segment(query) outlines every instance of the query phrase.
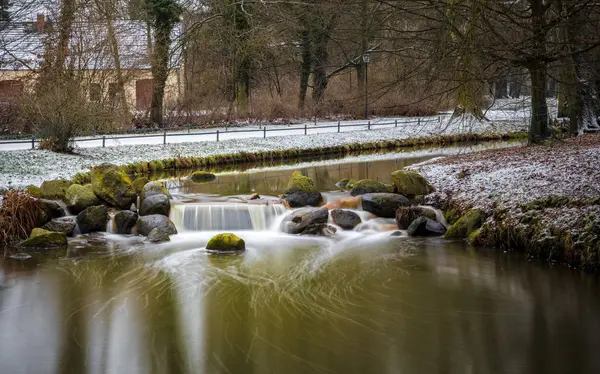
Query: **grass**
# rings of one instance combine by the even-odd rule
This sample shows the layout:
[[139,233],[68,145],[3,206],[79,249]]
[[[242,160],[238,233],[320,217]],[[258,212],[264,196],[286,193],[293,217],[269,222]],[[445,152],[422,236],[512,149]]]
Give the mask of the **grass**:
[[28,194],[20,191],[9,191],[4,195],[2,203],[0,207],[0,245],[5,247],[20,240],[26,239],[32,230],[36,227],[39,220],[39,215],[42,209],[42,203]]

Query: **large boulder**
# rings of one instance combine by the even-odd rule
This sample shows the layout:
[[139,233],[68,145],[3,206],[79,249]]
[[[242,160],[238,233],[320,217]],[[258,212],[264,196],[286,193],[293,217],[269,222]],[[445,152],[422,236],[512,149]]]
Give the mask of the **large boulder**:
[[117,234],[130,234],[132,230],[135,226],[138,220],[138,214],[134,213],[135,212],[124,210],[126,211],[120,211],[115,214],[113,220],[114,220],[115,228]]
[[396,222],[398,226],[401,230],[406,230],[414,220],[420,217],[425,217],[436,221],[436,214],[434,210],[428,208],[416,206],[404,206],[399,208],[396,212]]
[[42,199],[40,200],[42,208],[45,213],[50,219],[63,217],[67,215],[67,213],[63,205],[58,201]]
[[329,212],[327,208],[305,208],[294,211],[285,217],[281,225],[281,230],[286,233],[291,234],[320,235],[324,229],[328,227],[327,223],[329,216]]
[[421,236],[425,237],[436,236],[442,236],[446,232],[446,228],[441,223],[425,217],[419,217],[412,222],[408,228],[407,232],[409,236]]
[[391,193],[372,193],[368,194],[362,195],[362,209],[379,217],[388,218],[394,218],[396,210],[401,207],[410,205],[410,201],[402,195]]
[[362,195],[370,193],[393,193],[394,191],[393,186],[376,180],[365,179],[359,181],[354,184],[351,190],[351,196],[357,196]]
[[170,241],[170,238],[168,233],[163,229],[159,228],[155,228],[147,236],[145,241],[155,244],[162,243]]
[[88,207],[78,214],[76,219],[80,232],[84,234],[95,232],[102,232],[106,231],[107,223],[109,218],[108,215],[108,208],[103,205],[98,206]]
[[166,216],[169,216],[170,208],[170,201],[168,197],[164,195],[160,194],[155,196],[146,197],[141,203],[139,209],[139,215],[144,216],[158,214]]
[[173,222],[167,217],[163,215],[150,215],[148,216],[139,217],[137,224],[138,229],[138,233],[143,236],[148,236],[153,229],[158,228],[164,230],[168,235],[172,235],[177,234],[177,230]]
[[136,201],[137,196],[130,177],[118,166],[105,164],[92,168],[91,173],[91,182],[93,191],[98,197],[112,206],[122,209],[128,209],[132,203]]
[[210,239],[206,247],[207,251],[208,250],[220,252],[239,252],[245,250],[245,241],[234,234],[230,233],[223,233],[217,235]]
[[445,237],[451,239],[463,239],[468,237],[472,233],[480,228],[486,218],[484,212],[478,209],[473,209],[468,212],[459,219],[451,226],[450,226],[445,234]]
[[351,230],[353,229],[362,222],[361,218],[354,212],[348,210],[336,209],[331,211],[331,215],[334,223],[339,226],[343,229],[347,230]]
[[91,184],[83,186],[74,184],[67,189],[65,196],[65,202],[70,211],[74,214],[78,214],[86,208],[92,206],[97,206],[101,204],[101,202],[94,192]]
[[141,194],[142,191],[145,185],[149,183],[151,181],[146,177],[139,177],[132,182],[134,188],[137,194]]
[[413,197],[419,195],[427,195],[433,192],[433,188],[429,182],[421,175],[415,171],[403,170],[399,170],[392,173],[392,181],[397,193],[410,197]]
[[40,187],[41,193],[41,197],[47,199],[60,199],[60,200],[64,199],[66,191],[73,183],[71,181],[63,180],[52,180],[48,181],[44,181]]
[[197,183],[204,183],[212,181],[212,180],[216,179],[216,175],[213,174],[209,172],[203,171],[196,171],[189,177],[192,182]]
[[313,180],[303,175],[299,171],[295,171],[293,174],[283,195],[289,206],[293,208],[309,206],[319,206],[323,201],[323,197],[316,187]]
[[60,232],[64,233],[68,236],[72,236],[76,225],[77,224],[75,218],[71,217],[64,217],[62,218],[57,218],[50,221],[45,224],[41,227],[42,229],[53,232]]
[[29,238],[20,243],[20,247],[29,248],[49,249],[58,248],[65,248],[68,246],[68,242],[67,235],[62,232],[53,232],[49,231],[39,228],[34,228]]
[[140,205],[146,199],[155,196],[161,195],[170,198],[170,195],[167,188],[165,187],[163,183],[159,182],[148,182],[143,188],[141,192],[140,199]]

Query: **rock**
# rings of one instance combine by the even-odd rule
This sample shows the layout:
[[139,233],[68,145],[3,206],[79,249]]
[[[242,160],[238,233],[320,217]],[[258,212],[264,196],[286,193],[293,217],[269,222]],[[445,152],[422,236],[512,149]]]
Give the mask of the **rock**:
[[247,200],[257,200],[261,199],[260,195],[258,193],[254,193],[248,197]]
[[399,170],[392,173],[392,181],[397,193],[410,197],[421,195],[429,195],[434,189],[424,177],[415,171],[403,170]]
[[72,236],[74,229],[77,224],[75,218],[71,217],[65,217],[61,218],[54,219],[42,226],[41,228],[48,231],[55,232],[60,232],[64,233],[68,236]]
[[209,182],[215,179],[216,179],[216,175],[213,174],[209,172],[203,171],[196,171],[189,177],[192,182],[197,183],[204,183]]
[[129,209],[131,212],[136,213],[138,212],[137,208],[135,203],[132,203]]
[[347,190],[351,190],[353,188],[357,181],[354,179],[350,179],[346,185],[345,189]]
[[410,201],[405,197],[401,195],[392,193],[370,193],[362,196],[362,208],[366,211],[376,215],[376,216],[386,218],[394,218],[396,210],[401,207],[410,205]]
[[94,193],[101,199],[110,205],[122,209],[127,209],[130,205],[136,201],[137,196],[130,177],[120,168],[114,165],[105,164],[92,168],[91,173],[91,182]]
[[142,190],[143,190],[144,186],[150,182],[148,178],[144,177],[140,177],[140,178],[135,179],[132,184],[134,189],[135,190],[137,194],[141,194]]
[[147,197],[143,200],[140,206],[139,213],[142,216],[152,215],[156,214],[160,214],[165,216],[169,216],[170,208],[170,201],[168,197],[164,195],[160,194]]
[[217,235],[210,239],[205,249],[209,250],[221,252],[237,252],[245,250],[245,244],[244,240],[231,233],[223,233]]
[[155,196],[161,195],[169,198],[171,197],[166,187],[160,182],[148,182],[143,188],[140,197],[140,212],[141,210],[141,205],[145,199]]
[[485,219],[485,214],[481,210],[477,209],[473,209],[468,212],[459,219],[451,226],[450,226],[445,234],[445,238],[454,239],[461,238],[463,239],[468,237],[471,233],[475,231],[481,227]]
[[108,208],[103,205],[99,205],[101,206],[88,207],[78,214],[76,219],[80,232],[84,234],[95,232],[105,232],[108,220]]
[[425,217],[419,217],[413,221],[407,230],[409,236],[422,236],[426,237],[435,236],[442,236],[446,232],[446,228],[442,224],[438,222]]
[[359,181],[354,184],[351,190],[351,195],[354,196],[362,195],[370,193],[393,193],[394,191],[393,186],[379,181],[369,179],[365,179]]
[[330,212],[333,220],[335,224],[346,230],[351,230],[353,229],[362,222],[361,218],[354,212],[348,210],[336,209]]
[[125,211],[120,211],[115,214],[113,220],[115,225],[115,229],[118,234],[130,234],[132,230],[135,226],[138,220],[138,214],[131,211],[123,210]]
[[295,171],[292,176],[284,193],[283,197],[287,202],[290,207],[295,208],[309,206],[318,206],[323,202],[323,197],[319,191],[316,188],[313,180],[303,175],[299,171]]
[[170,241],[170,238],[168,233],[163,229],[159,228],[155,228],[150,232],[145,240],[145,241],[156,244]]
[[171,220],[167,217],[163,215],[149,215],[147,216],[139,217],[137,224],[138,229],[138,233],[143,236],[148,236],[151,231],[156,228],[159,228],[166,232],[168,235],[172,235],[177,234],[177,230],[175,226]]
[[54,232],[46,230],[39,228],[35,228],[31,233],[30,237],[24,241],[20,243],[20,247],[33,248],[42,248],[46,249],[55,248],[65,248],[68,246],[68,242],[67,235],[63,232]]
[[402,230],[406,230],[414,220],[420,217],[425,217],[436,221],[436,216],[435,212],[431,209],[415,206],[409,206],[407,207],[400,207],[396,212],[396,221],[398,228]]
[[65,217],[67,214],[64,207],[57,201],[41,199],[40,201],[42,204],[42,208],[45,213],[49,219]]
[[38,198],[42,198],[42,189],[34,185],[28,185],[25,190],[25,192],[29,194],[30,196]]
[[350,181],[351,180],[347,178],[343,178],[335,184],[338,187],[343,190],[345,190],[346,189],[348,184]]
[[43,182],[40,188],[41,193],[41,197],[47,199],[60,199],[60,200],[64,199],[66,191],[72,184],[72,181],[62,180],[52,180]]
[[67,189],[65,196],[65,201],[70,211],[74,214],[78,214],[86,208],[92,206],[96,206],[101,205],[100,199],[96,196],[94,192],[91,184],[83,186],[74,184]]
[[[309,226],[320,225],[326,225],[329,217],[329,212],[327,208],[304,208],[293,212],[283,219],[281,226],[282,231],[289,234],[303,234],[307,230]],[[319,228],[313,227],[311,231],[315,231]]]

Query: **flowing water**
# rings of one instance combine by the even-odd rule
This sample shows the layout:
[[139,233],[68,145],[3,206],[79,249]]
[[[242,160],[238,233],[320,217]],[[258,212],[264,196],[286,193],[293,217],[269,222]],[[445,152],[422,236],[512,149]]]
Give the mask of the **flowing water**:
[[[0,260],[0,373],[344,373],[600,373],[600,285],[597,277],[573,270],[528,262],[518,254],[471,248],[459,241],[391,237],[384,221],[367,221],[362,230],[338,232],[331,238],[303,237],[284,234],[277,228],[287,211],[274,200],[295,167],[224,174],[210,184],[194,185],[181,178],[168,181],[174,198],[171,216],[181,232],[168,243],[151,246],[138,237],[103,234],[73,238],[66,253],[54,253],[24,261]],[[379,160],[341,161],[315,166],[303,165],[299,169],[313,176],[322,190],[331,190],[339,177],[388,179],[398,165],[412,162],[409,155],[386,155]],[[233,231],[246,241],[247,251],[241,255],[218,256],[203,250],[212,235],[223,230]],[[262,200],[246,202],[239,195],[254,192],[264,195]],[[339,192],[325,194],[329,200],[345,195]]]

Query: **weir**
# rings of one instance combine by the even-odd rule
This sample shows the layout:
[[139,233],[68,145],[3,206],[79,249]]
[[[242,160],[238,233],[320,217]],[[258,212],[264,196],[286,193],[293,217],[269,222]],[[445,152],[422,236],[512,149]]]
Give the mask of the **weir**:
[[271,204],[273,205],[259,204],[223,203],[195,203],[193,204],[181,204],[173,205],[171,211],[171,219],[174,223],[178,231],[205,231],[228,230],[245,230],[264,231],[270,229],[278,217],[288,211],[282,204]]

